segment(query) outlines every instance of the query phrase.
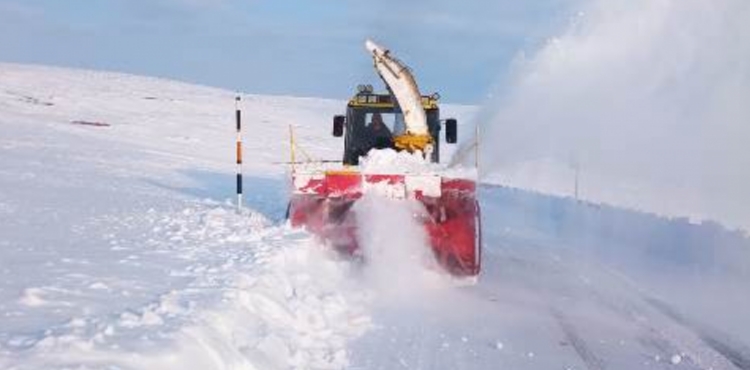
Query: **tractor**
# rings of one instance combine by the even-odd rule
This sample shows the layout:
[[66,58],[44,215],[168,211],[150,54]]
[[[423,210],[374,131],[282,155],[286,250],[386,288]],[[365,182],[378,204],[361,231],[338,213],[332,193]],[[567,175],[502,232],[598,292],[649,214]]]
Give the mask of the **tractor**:
[[[415,216],[426,231],[433,254],[440,266],[454,276],[474,277],[479,274],[481,263],[481,233],[480,208],[476,198],[476,180],[470,176],[459,176],[460,171],[435,171],[441,160],[440,133],[445,125],[445,144],[457,143],[457,121],[453,119],[440,120],[439,94],[421,95],[410,70],[387,50],[369,40],[366,45],[373,57],[376,69],[388,90],[382,93],[375,93],[371,85],[360,85],[355,94],[348,102],[345,115],[334,115],[332,132],[334,137],[343,137],[344,147],[342,160],[335,167],[322,169],[315,166],[297,166],[292,171],[293,192],[289,204],[288,217],[292,226],[305,228],[321,238],[334,249],[346,254],[357,255],[358,249],[356,214],[352,211],[353,205],[365,195],[370,194],[390,198],[416,200],[422,204],[425,211]],[[416,153],[424,159],[424,169],[404,171],[400,170],[373,172],[359,169],[361,160],[377,150],[394,150],[400,152]]]

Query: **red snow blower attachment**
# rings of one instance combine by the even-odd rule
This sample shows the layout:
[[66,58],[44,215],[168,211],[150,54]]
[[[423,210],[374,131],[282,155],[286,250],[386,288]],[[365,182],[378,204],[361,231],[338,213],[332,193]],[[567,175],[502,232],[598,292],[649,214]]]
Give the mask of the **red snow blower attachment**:
[[[289,206],[289,218],[293,226],[304,227],[324,240],[335,249],[348,254],[355,254],[359,248],[356,236],[356,216],[351,210],[354,203],[364,195],[373,193],[386,198],[419,200],[426,210],[419,220],[427,232],[434,255],[442,267],[456,276],[474,276],[479,274],[481,251],[480,211],[476,196],[476,182],[472,179],[446,177],[433,173],[392,173],[364,174],[355,167],[369,142],[377,147],[377,143],[365,127],[366,118],[378,113],[385,117],[392,116],[396,121],[398,115],[389,95],[379,95],[368,92],[361,92],[349,101],[346,117],[337,115],[334,119],[334,136],[341,136],[346,133],[343,163],[349,165],[339,169],[322,169],[313,165],[303,165],[295,167],[293,174],[294,189]],[[425,96],[423,100],[434,145],[430,158],[432,162],[439,162],[439,133],[441,126],[436,98]],[[447,120],[448,128],[455,124],[456,120]],[[455,135],[455,130],[446,132]]]
[[[415,216],[425,229],[435,258],[444,269],[456,276],[477,276],[480,270],[481,244],[480,209],[476,197],[476,183],[473,177],[441,175],[434,164],[440,162],[440,132],[444,123],[447,143],[455,143],[457,139],[457,122],[453,119],[441,121],[437,94],[428,97],[420,94],[410,70],[383,48],[369,41],[366,46],[373,56],[376,69],[388,87],[389,93],[377,94],[370,85],[361,85],[354,97],[350,99],[345,116],[335,116],[333,122],[333,136],[344,137],[343,166],[336,168],[322,168],[314,163],[298,163],[292,158],[293,193],[289,204],[288,217],[293,226],[304,227],[321,238],[329,245],[345,254],[356,254],[358,250],[356,213],[352,210],[354,203],[368,193],[392,199],[409,199],[421,202],[425,211]],[[396,169],[373,172],[370,167],[364,174],[358,167],[361,158],[379,149],[390,149],[400,152],[418,153],[425,159],[423,168]],[[293,151],[296,144],[292,138]]]

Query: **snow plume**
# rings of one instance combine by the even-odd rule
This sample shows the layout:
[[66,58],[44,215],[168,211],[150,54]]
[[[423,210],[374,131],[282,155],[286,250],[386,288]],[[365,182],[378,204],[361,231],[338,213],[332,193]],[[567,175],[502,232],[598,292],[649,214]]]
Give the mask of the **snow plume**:
[[484,144],[481,155],[484,173],[504,184],[559,194],[573,195],[578,172],[580,193],[583,198],[667,214],[716,219],[737,227],[750,228],[750,196],[746,190],[750,185],[750,154],[746,146],[750,137],[750,31],[750,3],[744,0],[590,0],[565,31],[528,58],[519,55],[511,85],[477,119],[486,124],[481,130]]
[[376,196],[367,196],[355,204],[358,228],[358,237],[366,264],[364,271],[365,281],[376,291],[380,293],[379,297],[396,302],[412,302],[415,294],[428,291],[441,285],[437,280],[441,275],[429,246],[427,233],[416,217],[425,211],[418,201],[393,199]]

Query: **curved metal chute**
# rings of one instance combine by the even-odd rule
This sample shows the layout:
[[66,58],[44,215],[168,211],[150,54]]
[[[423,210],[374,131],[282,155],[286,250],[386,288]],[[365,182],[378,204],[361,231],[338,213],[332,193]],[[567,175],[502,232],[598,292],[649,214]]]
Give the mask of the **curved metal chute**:
[[404,122],[406,126],[406,134],[414,136],[422,136],[429,135],[426,116],[422,103],[422,97],[414,77],[408,67],[391,55],[389,50],[377,44],[371,40],[367,40],[365,44],[366,49],[370,52],[373,57],[375,70],[377,70],[382,80],[386,83],[398,102],[404,116]]

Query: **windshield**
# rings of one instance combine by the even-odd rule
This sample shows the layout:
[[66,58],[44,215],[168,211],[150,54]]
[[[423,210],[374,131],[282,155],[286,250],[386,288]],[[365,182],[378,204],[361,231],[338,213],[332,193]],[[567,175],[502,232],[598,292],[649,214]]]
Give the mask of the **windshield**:
[[[381,115],[383,123],[389,130],[394,135],[399,135],[403,134],[406,130],[403,114],[401,113],[383,113],[379,115]],[[365,117],[365,125],[370,127],[371,123],[372,125],[374,113],[367,113]]]

